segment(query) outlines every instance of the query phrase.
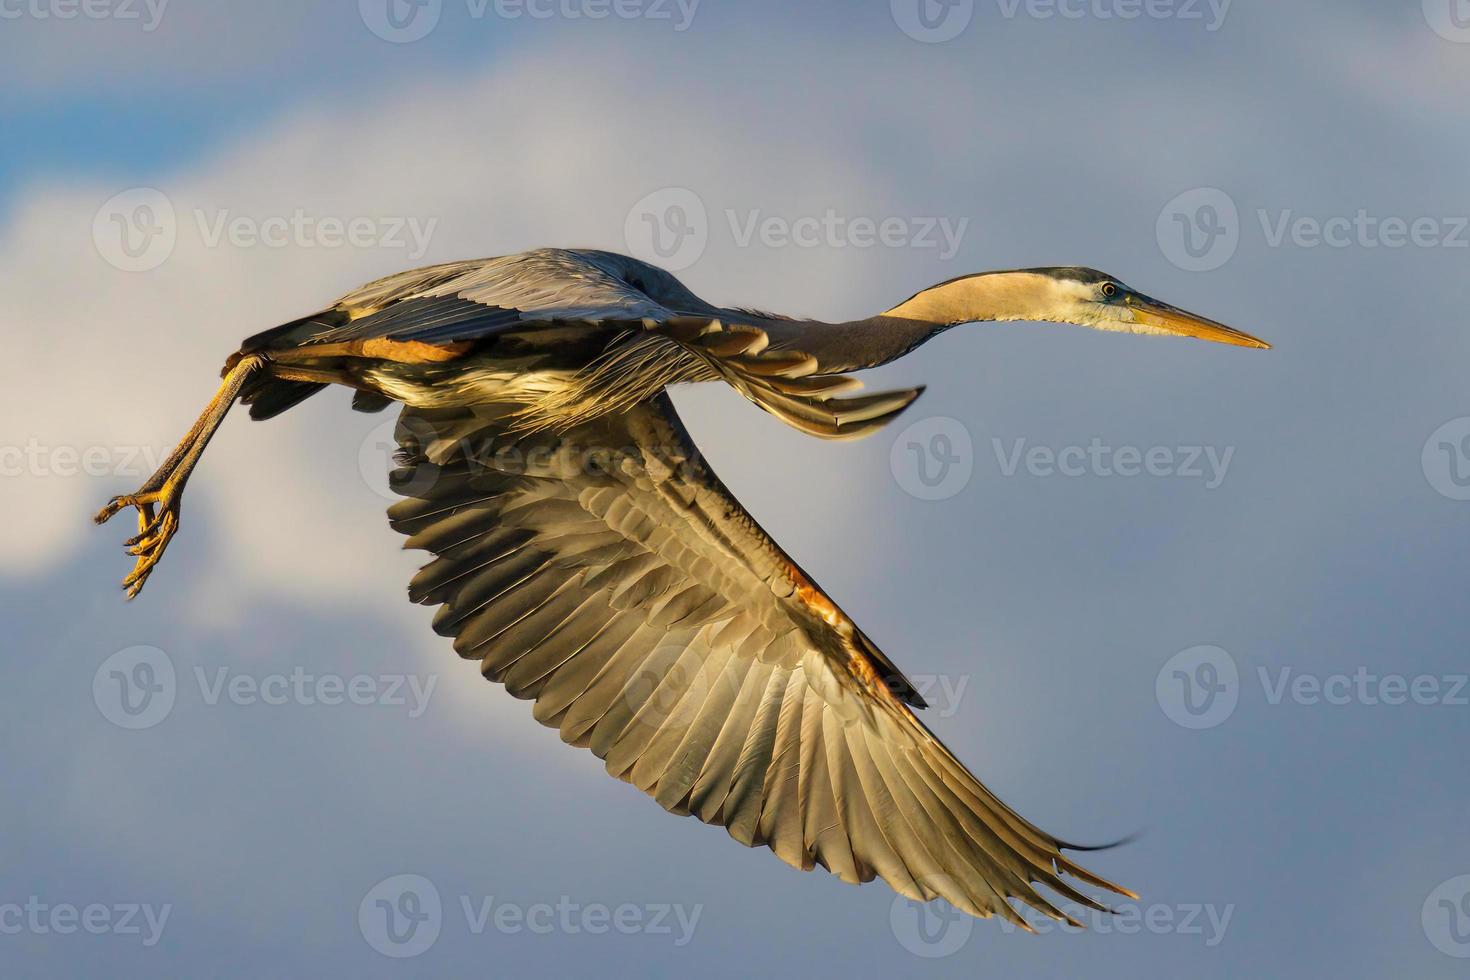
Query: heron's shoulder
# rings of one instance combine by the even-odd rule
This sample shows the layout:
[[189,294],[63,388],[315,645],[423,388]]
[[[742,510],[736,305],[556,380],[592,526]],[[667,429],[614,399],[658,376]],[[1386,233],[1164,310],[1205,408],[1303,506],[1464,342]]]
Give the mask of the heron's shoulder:
[[430,269],[456,270],[458,274],[474,277],[499,276],[553,280],[561,278],[622,284],[654,296],[683,293],[688,291],[673,274],[658,266],[625,254],[600,249],[544,247],[506,255],[460,263],[451,263]]
[[626,287],[673,311],[689,314],[714,314],[718,312],[715,307],[697,296],[670,272],[649,262],[620,253],[591,249],[577,249],[562,252],[572,261],[580,262]]

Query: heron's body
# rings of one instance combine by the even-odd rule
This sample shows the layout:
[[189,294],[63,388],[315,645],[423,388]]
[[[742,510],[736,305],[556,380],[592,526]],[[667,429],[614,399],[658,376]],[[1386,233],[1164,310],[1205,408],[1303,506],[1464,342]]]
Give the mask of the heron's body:
[[985,274],[942,283],[867,321],[824,323],[714,307],[655,266],[609,252],[550,250],[417,269],[371,283],[320,312],[250,338],[228,362],[223,388],[173,456],[137,494],[113,500],[99,521],[130,505],[139,508],[138,566],[124,584],[135,595],[176,530],[183,484],[233,400],[243,399],[255,418],[269,418],[333,383],[354,388],[360,410],[404,404],[398,431],[402,463],[391,483],[406,499],[389,510],[393,526],[435,557],[409,585],[412,600],[440,606],[433,625],[487,676],[535,703],[534,715],[675,813],[693,814],[804,869],[820,863],[846,881],[884,880],[916,900],[943,897],[974,915],[1000,914],[1023,926],[1012,899],[1058,918],[1063,914],[1033,886],[1041,882],[1071,901],[1102,908],[1060,875],[1130,895],[1066,859],[1063,842],[1029,824],[992,796],[916,718],[923,701],[895,665],[754,521],[703,462],[664,391],[675,383],[722,380],[791,426],[822,438],[853,438],[876,430],[909,406],[918,389],[857,396],[846,372],[888,362],[956,323],[985,319],[1060,320],[1106,329],[1188,334],[1252,347],[1264,343],[1149,299],[1091,270],[1067,268]]
[[[579,409],[600,414],[647,400],[672,383],[718,380],[753,360],[785,379],[776,384],[802,390],[777,394],[830,395],[858,384],[827,376],[897,357],[933,333],[933,323],[884,317],[842,325],[716,307],[696,297],[663,269],[609,252],[544,249],[505,257],[443,264],[387,277],[342,298],[333,308],[246,340],[240,355],[261,352],[273,358],[273,370],[253,383],[244,400],[265,405],[255,415],[263,418],[330,383],[340,383],[421,409],[494,404],[517,405],[543,426],[554,426]],[[769,385],[756,382],[751,397],[759,403]],[[697,337],[721,341],[691,346],[682,342]],[[820,374],[822,382],[803,384],[795,379]],[[821,434],[837,437],[863,434],[846,431]],[[777,415],[787,403],[776,398]]]

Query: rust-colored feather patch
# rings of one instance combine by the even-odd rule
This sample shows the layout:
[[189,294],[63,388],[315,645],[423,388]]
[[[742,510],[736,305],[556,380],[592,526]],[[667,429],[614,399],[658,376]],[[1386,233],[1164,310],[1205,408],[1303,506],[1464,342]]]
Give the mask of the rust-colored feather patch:
[[468,340],[443,344],[435,344],[412,340],[402,341],[383,338],[373,338],[339,343],[309,344],[298,348],[272,353],[272,359],[286,363],[304,360],[333,357],[351,357],[368,358],[409,364],[440,363],[455,360],[469,351],[474,344]]

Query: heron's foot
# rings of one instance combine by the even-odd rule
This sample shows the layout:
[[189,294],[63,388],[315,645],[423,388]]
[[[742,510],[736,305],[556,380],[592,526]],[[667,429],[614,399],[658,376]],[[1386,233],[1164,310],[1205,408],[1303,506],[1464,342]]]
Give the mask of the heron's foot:
[[138,534],[125,542],[126,551],[137,559],[133,571],[123,580],[122,585],[129,599],[136,597],[160,560],[167,546],[179,528],[181,488],[174,481],[169,481],[159,490],[113,497],[94,519],[99,524],[104,523],[125,508],[132,507],[138,510]]

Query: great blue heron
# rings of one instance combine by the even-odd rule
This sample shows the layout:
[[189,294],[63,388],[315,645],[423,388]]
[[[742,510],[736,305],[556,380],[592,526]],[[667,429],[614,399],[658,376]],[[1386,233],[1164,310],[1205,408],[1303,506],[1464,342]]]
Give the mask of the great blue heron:
[[412,270],[371,283],[317,313],[249,338],[227,362],[222,387],[177,449],[137,493],[112,499],[96,520],[136,507],[140,533],[127,543],[138,562],[123,584],[132,597],[143,587],[178,527],[180,501],[189,473],[236,398],[258,419],[275,416],[332,383],[355,388],[354,407],[371,412],[402,401],[393,487],[406,497],[388,510],[392,526],[434,557],[408,586],[412,601],[440,605],[433,627],[515,696],[535,700],[533,715],[675,813],[694,815],[805,870],[819,863],[846,882],[882,879],[916,901],[942,898],[976,916],[1000,915],[1028,929],[1012,898],[1054,918],[1072,920],[1034,885],[1096,910],[1105,907],[1060,876],[1136,897],[1068,860],[1062,849],[1080,849],[1036,828],[998,801],[919,721],[912,709],[925,704],[906,677],[760,527],[701,460],[664,390],[674,383],[721,380],[788,424],[824,439],[854,438],[875,431],[903,411],[922,389],[853,396],[849,371],[887,364],[957,323],[997,320],[1054,321],[1127,332],[1180,335],[1263,349],[1265,342],[1147,297],[1099,271],[1072,267],[981,273],[941,283],[868,320],[831,324],[711,306],[662,269],[615,253],[550,249]]

